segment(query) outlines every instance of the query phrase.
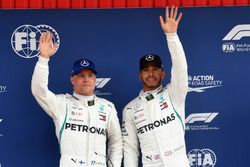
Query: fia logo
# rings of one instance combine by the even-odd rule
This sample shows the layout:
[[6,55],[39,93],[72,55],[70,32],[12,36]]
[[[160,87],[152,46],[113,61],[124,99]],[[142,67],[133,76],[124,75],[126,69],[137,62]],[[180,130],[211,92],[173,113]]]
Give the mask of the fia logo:
[[38,56],[40,52],[39,47],[39,39],[41,35],[42,32],[46,32],[49,31],[51,32],[53,36],[52,37],[53,42],[55,43],[55,42],[59,44],[60,43],[60,39],[58,34],[55,30],[55,29],[50,26],[46,25],[39,25],[35,26],[26,24],[18,27],[13,33],[11,37],[11,45],[15,53],[19,56],[23,58],[31,58],[36,57]]
[[227,53],[234,52],[236,49],[236,47],[234,43],[230,42],[227,42],[222,45],[222,50]]
[[214,167],[216,163],[217,160],[216,157],[215,153],[212,150],[208,149],[194,149],[188,152],[188,157],[190,165],[190,167]]

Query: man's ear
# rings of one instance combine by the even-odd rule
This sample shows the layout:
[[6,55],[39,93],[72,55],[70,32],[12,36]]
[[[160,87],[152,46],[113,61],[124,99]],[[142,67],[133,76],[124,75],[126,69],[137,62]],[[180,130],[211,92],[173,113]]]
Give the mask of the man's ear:
[[164,80],[166,76],[166,75],[165,71],[162,71],[161,79]]
[[70,80],[72,85],[74,85],[74,76],[70,76]]
[[138,77],[142,82],[143,80],[142,79],[141,72],[139,72]]

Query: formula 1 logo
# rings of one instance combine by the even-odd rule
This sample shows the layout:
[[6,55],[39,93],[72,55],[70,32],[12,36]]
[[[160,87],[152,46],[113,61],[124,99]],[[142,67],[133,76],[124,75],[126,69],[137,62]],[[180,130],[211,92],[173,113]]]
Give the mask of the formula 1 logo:
[[189,164],[190,162],[190,167],[214,167],[216,163],[217,160],[216,155],[212,150],[208,149],[194,149],[188,152],[188,154]]
[[239,40],[244,37],[250,37],[250,24],[241,24],[243,25],[238,25],[233,28],[223,39],[223,41],[230,40]]
[[193,123],[198,121],[201,122],[209,123],[220,113],[194,113],[192,114],[191,114],[187,117],[185,121],[187,122],[185,123],[190,123],[188,124]]
[[186,130],[189,131],[206,130],[219,130],[219,128],[215,126],[211,126],[211,122],[216,118],[219,113],[218,112],[215,112],[211,113],[193,113],[188,116],[185,120],[186,126]]
[[60,39],[58,34],[55,30],[55,29],[48,25],[41,24],[36,26],[26,24],[18,27],[13,33],[11,37],[11,45],[15,53],[19,56],[23,58],[33,58],[38,56],[40,52],[39,47],[39,39],[42,32],[50,31],[51,32],[53,36],[52,39],[55,44],[55,42],[59,44],[60,44]]
[[104,86],[106,86],[111,79],[112,78],[97,78],[96,81],[96,86],[97,90],[95,90],[95,94],[101,96],[108,96],[113,94],[110,92],[103,92],[101,91]]
[[96,81],[96,88],[102,88],[112,79],[110,78],[97,78]]
[[227,41],[222,44],[222,51],[226,53],[232,53],[236,51],[239,52],[246,52],[250,51],[250,46],[249,42],[247,43],[239,42],[242,38],[246,37],[250,37],[250,24],[240,24],[242,25],[237,25],[231,29],[229,33],[221,40],[223,41]]

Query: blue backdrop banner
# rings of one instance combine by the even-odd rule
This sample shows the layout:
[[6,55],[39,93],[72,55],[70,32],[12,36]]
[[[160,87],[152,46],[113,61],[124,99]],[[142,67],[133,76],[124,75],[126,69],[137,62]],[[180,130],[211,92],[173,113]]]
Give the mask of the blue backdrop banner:
[[[50,67],[49,88],[55,93],[72,93],[72,87],[69,79],[73,62],[78,59],[84,57],[94,61],[98,72],[96,88],[96,94],[113,102],[116,106],[120,120],[122,119],[122,109],[128,102],[137,96],[142,86],[138,78],[139,68],[139,58],[147,53],[153,53],[161,55],[167,75],[164,85],[169,81],[171,64],[165,36],[161,29],[159,22],[159,15],[164,15],[165,9],[86,9],[82,10],[0,10],[0,17],[0,53],[0,100],[1,104],[0,117],[0,167],[14,167],[18,166],[25,167],[52,167],[59,166],[59,148],[52,119],[41,109],[31,94],[31,79],[34,67],[39,55],[39,38],[42,32],[50,30],[53,34],[53,40],[61,45],[49,63]],[[250,7],[202,7],[200,8],[182,8],[183,17],[179,26],[178,33],[183,45],[187,58],[189,70],[189,91],[186,102],[186,135],[187,153],[191,167],[236,167],[249,166],[250,135],[249,131],[250,109],[249,105],[250,91],[247,87],[250,85],[249,75],[250,71]]]

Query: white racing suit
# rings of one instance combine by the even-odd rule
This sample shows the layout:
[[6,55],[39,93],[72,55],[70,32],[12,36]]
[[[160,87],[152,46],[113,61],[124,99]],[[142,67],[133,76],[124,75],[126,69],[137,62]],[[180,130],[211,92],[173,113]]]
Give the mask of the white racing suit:
[[[59,141],[61,154],[60,167],[107,167],[107,163],[109,167],[120,167],[122,158],[122,139],[121,132],[116,110],[112,103],[104,99],[94,96],[92,100],[85,100],[79,95],[75,93],[72,95],[64,94],[66,95],[56,95],[48,90],[48,74],[49,76],[48,60],[40,57],[35,67],[32,80],[32,92],[37,101],[40,105],[53,120],[56,128],[56,135]],[[108,148],[107,152],[108,154],[106,157],[106,142],[108,140]]]
[[188,84],[187,65],[183,48],[179,39],[176,33],[167,34],[167,41],[171,56],[172,61],[171,80],[169,84],[165,87],[161,86],[155,90],[150,92],[140,92],[139,96],[126,105],[123,112],[123,120],[122,131],[124,143],[124,167],[138,167],[139,147],[141,148],[143,167],[189,167],[189,163],[186,154],[186,149],[184,136],[185,132],[185,116],[184,112],[185,104],[185,99],[188,88]]

